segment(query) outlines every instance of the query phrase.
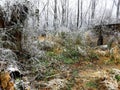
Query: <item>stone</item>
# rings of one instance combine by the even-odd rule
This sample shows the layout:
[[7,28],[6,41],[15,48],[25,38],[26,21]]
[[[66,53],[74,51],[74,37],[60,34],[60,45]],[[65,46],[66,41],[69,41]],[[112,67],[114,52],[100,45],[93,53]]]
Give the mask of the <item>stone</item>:
[[108,50],[108,45],[102,45],[98,47],[99,49],[104,50],[102,51]]

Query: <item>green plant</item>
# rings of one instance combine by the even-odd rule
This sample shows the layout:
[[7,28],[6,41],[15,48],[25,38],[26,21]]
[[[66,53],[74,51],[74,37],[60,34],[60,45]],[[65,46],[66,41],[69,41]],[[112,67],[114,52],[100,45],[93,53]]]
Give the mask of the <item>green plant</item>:
[[48,68],[45,74],[46,76],[50,76],[55,74],[55,70],[52,68],[49,69]]
[[116,61],[115,60],[113,55],[111,56],[110,57],[107,61],[107,62],[104,63],[107,64],[112,64]]
[[69,57],[73,59],[77,58],[78,59],[80,55],[80,54],[77,48],[75,47],[77,46],[68,46],[70,47],[66,47],[66,51],[63,52],[63,55],[67,57]]
[[86,86],[92,88],[97,88],[98,85],[97,84],[95,81],[90,81],[86,83]]
[[74,62],[75,61],[69,58],[64,58],[63,62],[66,64],[73,64]]
[[89,56],[90,60],[99,60],[99,56],[95,53],[94,52],[90,52]]
[[61,32],[60,35],[63,40],[66,36],[66,33],[65,32]]
[[115,78],[119,83],[120,79],[120,75],[115,75]]
[[80,35],[79,34],[76,38],[75,43],[77,45],[81,45],[82,44]]
[[78,71],[76,68],[74,71],[73,69],[72,75],[73,77],[77,77],[79,72]]
[[68,82],[66,90],[73,90],[71,88],[73,87],[75,83],[75,79],[73,78],[72,77],[69,81],[69,84]]
[[47,50],[46,55],[49,57],[54,57],[56,54],[54,52],[48,51]]

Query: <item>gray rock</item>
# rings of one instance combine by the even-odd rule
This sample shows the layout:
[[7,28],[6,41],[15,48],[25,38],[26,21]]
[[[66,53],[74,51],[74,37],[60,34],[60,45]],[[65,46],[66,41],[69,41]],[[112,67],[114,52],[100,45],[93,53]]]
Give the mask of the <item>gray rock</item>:
[[98,47],[100,48],[100,49],[105,51],[106,50],[108,49],[108,45],[102,45]]

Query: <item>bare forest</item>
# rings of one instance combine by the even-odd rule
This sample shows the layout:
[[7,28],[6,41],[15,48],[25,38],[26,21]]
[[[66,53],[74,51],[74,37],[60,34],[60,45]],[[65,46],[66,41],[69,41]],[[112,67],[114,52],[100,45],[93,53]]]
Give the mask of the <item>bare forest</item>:
[[120,90],[120,0],[0,0],[0,90]]

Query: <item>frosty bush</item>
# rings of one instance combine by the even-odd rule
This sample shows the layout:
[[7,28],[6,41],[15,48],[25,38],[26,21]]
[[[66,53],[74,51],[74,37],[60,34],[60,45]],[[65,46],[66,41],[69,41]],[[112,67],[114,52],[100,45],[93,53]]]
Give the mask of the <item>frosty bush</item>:
[[17,57],[15,53],[9,49],[1,48],[0,49],[0,60],[6,61],[10,61],[11,62],[17,60]]

